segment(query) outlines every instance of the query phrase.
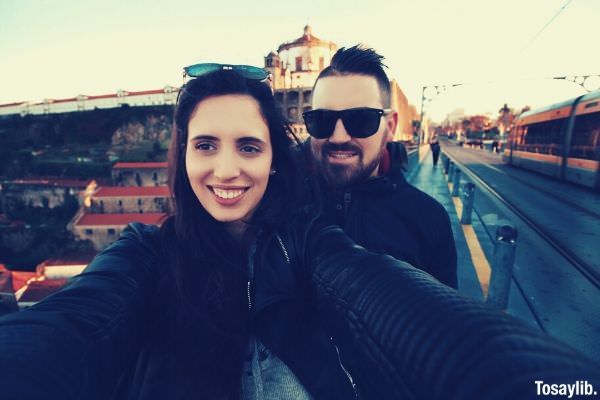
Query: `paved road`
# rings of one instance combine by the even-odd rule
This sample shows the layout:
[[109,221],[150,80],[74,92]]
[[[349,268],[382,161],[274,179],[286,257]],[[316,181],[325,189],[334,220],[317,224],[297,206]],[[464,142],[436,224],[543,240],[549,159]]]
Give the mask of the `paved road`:
[[[509,223],[517,227],[519,234],[511,301],[516,300],[520,294],[540,328],[574,346],[596,360],[600,359],[600,290],[590,277],[577,269],[559,252],[540,237],[538,233],[500,202],[477,193],[475,210],[492,239],[497,226]],[[474,172],[491,187],[547,232],[555,240],[583,261],[593,274],[600,275],[600,194],[568,184],[564,184],[538,174],[503,165],[500,155],[477,149],[469,149],[446,144],[444,150]]]

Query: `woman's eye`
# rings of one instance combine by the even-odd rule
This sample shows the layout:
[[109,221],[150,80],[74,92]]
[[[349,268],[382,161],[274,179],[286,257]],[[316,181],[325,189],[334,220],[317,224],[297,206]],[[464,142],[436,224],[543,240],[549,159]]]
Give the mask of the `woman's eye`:
[[197,144],[196,142],[195,148],[196,150],[205,151],[209,151],[215,149],[215,147],[213,144],[205,142],[198,142]]
[[259,147],[250,145],[245,145],[241,147],[240,150],[241,151],[245,153],[260,153],[261,151],[261,149]]

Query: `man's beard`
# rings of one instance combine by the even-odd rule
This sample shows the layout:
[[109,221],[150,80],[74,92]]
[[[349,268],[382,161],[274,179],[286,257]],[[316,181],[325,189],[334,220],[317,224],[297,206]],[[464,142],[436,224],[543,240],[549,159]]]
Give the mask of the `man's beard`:
[[[386,144],[385,140],[382,140],[382,144],[378,153],[369,163],[365,165],[362,150],[357,146],[352,143],[345,143],[340,145],[327,142],[324,143],[320,151],[320,156],[317,160],[318,168],[321,174],[329,185],[336,188],[344,188],[354,184],[368,179],[379,165],[383,155],[383,150]],[[355,153],[358,158],[358,163],[353,165],[347,165],[331,164],[328,160],[328,153],[335,151],[350,151]]]

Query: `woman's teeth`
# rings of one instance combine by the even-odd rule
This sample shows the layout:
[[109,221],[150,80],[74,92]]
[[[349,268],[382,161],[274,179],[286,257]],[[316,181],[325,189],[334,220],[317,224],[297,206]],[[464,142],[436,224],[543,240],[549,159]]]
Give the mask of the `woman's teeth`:
[[212,188],[215,195],[220,198],[225,199],[232,199],[238,197],[244,193],[246,189],[226,189]]

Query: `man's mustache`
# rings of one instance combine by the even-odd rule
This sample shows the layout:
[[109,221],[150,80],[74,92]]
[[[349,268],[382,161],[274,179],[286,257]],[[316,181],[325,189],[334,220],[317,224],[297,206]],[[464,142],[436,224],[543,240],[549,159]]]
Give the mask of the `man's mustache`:
[[322,147],[322,154],[325,155],[330,152],[338,152],[336,151],[345,152],[353,152],[360,156],[362,153],[360,147],[357,146],[350,142],[341,144],[337,144],[326,142]]

